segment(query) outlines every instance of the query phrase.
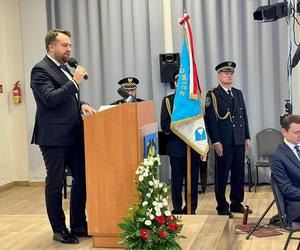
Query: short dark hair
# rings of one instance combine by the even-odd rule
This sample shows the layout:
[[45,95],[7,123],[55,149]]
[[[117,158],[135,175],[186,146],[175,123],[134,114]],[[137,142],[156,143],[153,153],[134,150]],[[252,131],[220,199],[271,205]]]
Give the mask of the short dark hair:
[[290,115],[285,118],[284,119],[282,122],[282,128],[284,128],[287,132],[288,130],[289,129],[291,124],[293,123],[300,124],[300,115]]
[[71,33],[69,31],[60,29],[51,29],[53,30],[49,30],[46,35],[45,40],[45,44],[47,52],[48,50],[48,46],[55,41],[58,34],[61,33],[67,35],[69,37],[71,37]]

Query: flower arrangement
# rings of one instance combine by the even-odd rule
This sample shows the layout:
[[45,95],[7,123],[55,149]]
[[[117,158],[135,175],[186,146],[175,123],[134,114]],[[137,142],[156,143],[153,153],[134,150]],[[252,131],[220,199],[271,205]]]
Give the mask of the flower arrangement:
[[180,245],[178,243],[178,239],[185,237],[180,234],[183,226],[181,222],[180,217],[172,216],[168,206],[168,188],[166,184],[161,182],[157,179],[158,173],[158,167],[160,164],[159,154],[158,156],[145,158],[136,171],[137,178],[136,179],[137,190],[139,194],[139,202],[130,205],[128,210],[130,214],[130,218],[124,218],[124,220],[119,226],[123,231],[120,236],[124,240],[120,243],[124,244],[126,249],[141,249],[146,250],[161,249],[165,250],[170,249],[174,250],[181,249]]

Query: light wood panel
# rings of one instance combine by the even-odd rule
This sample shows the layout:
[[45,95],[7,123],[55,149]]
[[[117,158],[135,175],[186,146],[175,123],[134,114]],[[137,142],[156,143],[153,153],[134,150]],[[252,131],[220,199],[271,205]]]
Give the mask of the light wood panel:
[[[91,238],[81,238],[80,244],[76,245],[66,245],[53,241],[51,228],[47,218],[44,199],[44,187],[32,187],[13,187],[0,192],[0,250],[26,250],[75,249],[80,249],[82,250],[93,249]],[[199,250],[198,245],[202,242],[204,244],[212,242],[223,242],[224,245],[229,244],[229,249],[240,250],[255,250],[259,249],[272,250],[283,249],[287,236],[286,231],[283,235],[264,238],[251,237],[249,240],[245,240],[246,234],[234,231],[234,225],[242,222],[242,215],[235,214],[235,218],[231,220],[221,216],[216,216],[216,205],[214,195],[213,188],[209,186],[207,193],[199,195],[199,204],[197,214],[203,217],[189,216],[184,221],[184,225],[183,234],[188,237],[186,242],[182,242],[183,249]],[[272,193],[269,186],[265,187],[260,187],[258,193],[245,193],[245,204],[249,204],[254,211],[253,215],[249,215],[249,222],[255,223],[273,199]],[[224,231],[229,229],[229,234],[223,233],[218,236],[213,237],[214,229],[210,226],[222,227],[223,222],[218,221],[221,217],[230,224],[224,227]],[[275,205],[266,216],[263,223],[268,223],[270,218],[276,213]],[[64,200],[63,204],[66,214],[68,224],[68,218],[69,200]],[[296,249],[298,241],[291,241],[289,250]],[[222,249],[219,243],[215,249]],[[229,237],[233,237],[233,243]],[[205,249],[203,244],[201,249]],[[215,248],[206,248],[210,250]],[[206,219],[211,220],[206,222]],[[212,217],[206,216],[211,215]]]
[[136,198],[135,177],[135,172],[143,157],[143,146],[141,129],[144,125],[155,122],[154,104],[151,100],[146,102],[122,104],[84,118],[85,144],[86,166],[87,192],[87,207],[90,220],[88,227],[89,232],[93,237],[93,245],[99,247],[120,247],[119,243],[121,239],[118,236],[122,231],[117,225],[122,222],[122,219],[127,216],[128,203],[134,203]]

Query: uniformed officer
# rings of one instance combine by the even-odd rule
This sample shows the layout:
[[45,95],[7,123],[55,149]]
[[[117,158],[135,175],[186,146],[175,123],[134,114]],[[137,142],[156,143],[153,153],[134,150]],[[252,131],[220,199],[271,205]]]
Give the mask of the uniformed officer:
[[[234,215],[230,212],[244,213],[244,207],[242,204],[244,197],[244,168],[245,148],[250,147],[250,137],[247,114],[242,92],[238,89],[232,87],[234,70],[237,65],[231,61],[226,61],[217,65],[215,69],[218,73],[218,77],[220,84],[215,88],[207,93],[205,107],[205,119],[207,130],[214,148],[216,157],[215,184],[215,194],[217,202],[217,210],[219,215],[228,215],[231,219]],[[227,181],[230,169],[231,175],[230,181],[231,185],[230,198],[231,203],[229,208],[229,204],[226,200],[225,194]]]
[[[139,81],[137,78],[133,77],[126,77],[122,79],[117,83],[121,86],[120,87],[125,89],[128,93],[129,94],[133,97],[134,97],[136,102],[140,102],[145,100],[138,98],[136,98],[136,90],[138,83],[139,85]],[[112,103],[111,104],[111,105],[115,105],[127,102],[124,100],[126,99],[121,99],[116,101]]]
[[[183,214],[187,212],[186,206],[182,208],[183,203],[182,198],[182,194],[183,180],[186,180],[187,168],[187,144],[182,140],[175,134],[170,130],[171,118],[172,113],[175,94],[171,94],[163,98],[161,109],[161,127],[163,132],[166,136],[167,146],[167,153],[170,157],[171,171],[171,183],[172,199],[173,209],[172,214]],[[191,213],[194,214],[197,208],[198,198],[198,185],[199,173],[200,155],[195,151],[191,149]],[[178,73],[176,73],[174,77],[174,82],[175,88],[177,85]],[[185,202],[187,199],[187,190],[185,185]]]

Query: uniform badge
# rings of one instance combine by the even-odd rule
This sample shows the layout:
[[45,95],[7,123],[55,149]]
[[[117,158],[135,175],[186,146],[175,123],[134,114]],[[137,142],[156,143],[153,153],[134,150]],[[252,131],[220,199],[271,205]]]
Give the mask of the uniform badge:
[[211,98],[210,97],[206,97],[205,102],[205,106],[208,107],[210,106],[211,102]]

